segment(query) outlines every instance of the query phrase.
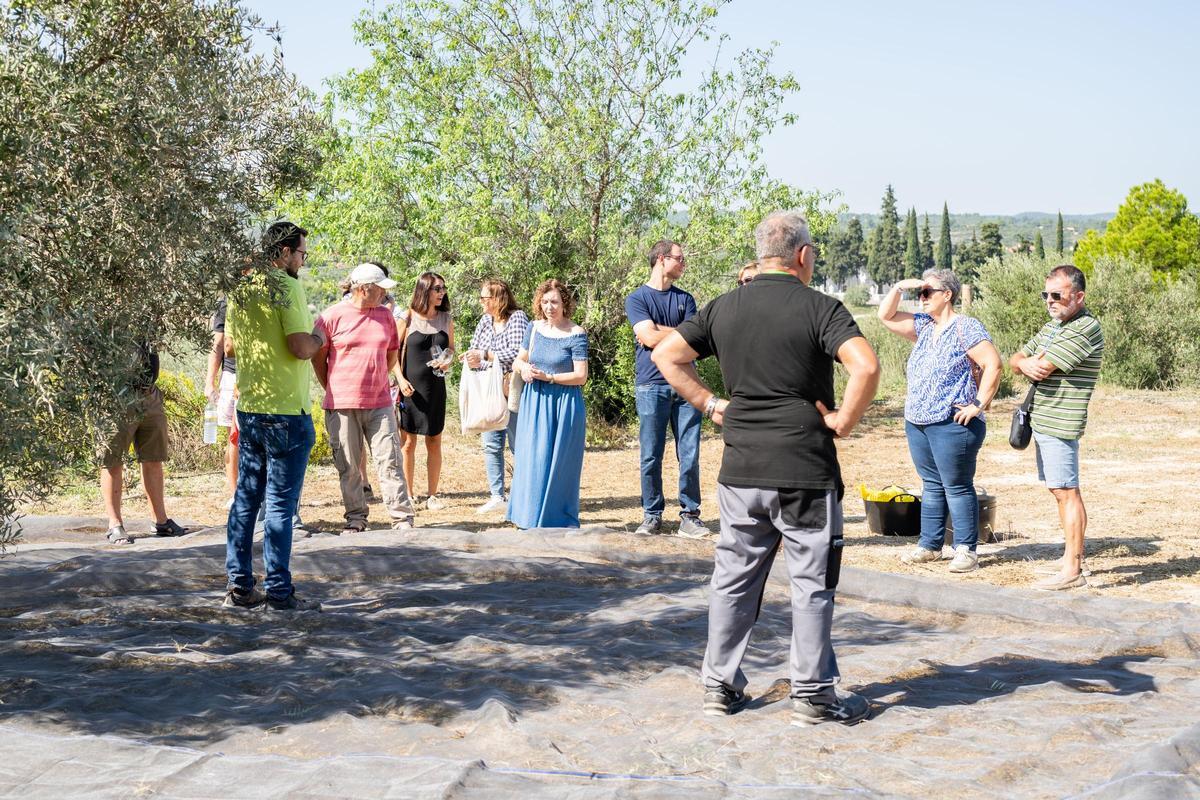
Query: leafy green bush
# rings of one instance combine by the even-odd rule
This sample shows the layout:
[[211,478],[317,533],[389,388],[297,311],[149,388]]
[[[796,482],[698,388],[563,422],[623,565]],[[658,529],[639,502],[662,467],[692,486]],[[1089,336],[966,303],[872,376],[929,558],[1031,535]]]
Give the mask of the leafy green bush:
[[867,306],[870,300],[870,291],[865,285],[857,284],[846,289],[843,299],[844,304],[849,307],[860,307]]
[[1197,363],[1200,332],[1199,294],[1194,276],[1174,278],[1154,273],[1151,267],[1120,258],[1099,257],[1094,263],[1088,286],[1088,307],[1101,322],[1105,338],[1105,351],[1102,372],[1102,380],[1133,388],[1162,389],[1199,384]]
[[330,439],[325,423],[325,413],[318,402],[314,402],[312,410],[312,416],[316,437],[314,445],[309,457],[309,464],[331,465],[333,461]]
[[185,375],[163,370],[160,374],[157,386],[163,394],[170,451],[170,469],[180,471],[203,470],[218,470],[223,468],[223,444],[208,445],[203,442],[203,418],[207,400],[193,380]]
[[[1087,306],[1101,323],[1106,341],[1101,380],[1126,387],[1160,389],[1200,384],[1200,347],[1197,342],[1200,337],[1200,293],[1194,276],[1167,277],[1126,257],[1101,257],[1096,260],[1087,287]],[[1061,257],[1038,258],[1026,255],[1009,255],[1004,262],[990,261],[981,268],[979,278],[980,299],[971,310],[985,325],[1005,360],[1025,344],[1049,319],[1039,292],[1043,290],[1046,274],[1061,262]],[[1012,376],[1006,369],[1001,390],[1011,386]]]
[[1049,319],[1039,292],[1043,290],[1046,274],[1063,261],[1057,254],[1044,258],[1026,254],[1008,255],[1002,263],[999,259],[990,259],[981,266],[974,286],[977,298],[967,313],[979,319],[984,325],[1000,353],[1004,365],[999,393],[1001,397],[1011,395],[1014,388],[1012,372],[1007,368],[1007,359],[1024,345]]

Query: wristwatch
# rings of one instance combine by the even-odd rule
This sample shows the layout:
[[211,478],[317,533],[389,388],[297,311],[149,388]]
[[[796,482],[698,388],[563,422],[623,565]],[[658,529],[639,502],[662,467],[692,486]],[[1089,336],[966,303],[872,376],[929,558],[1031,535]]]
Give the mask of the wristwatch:
[[978,398],[974,398],[969,402],[974,406],[982,410],[982,404]]

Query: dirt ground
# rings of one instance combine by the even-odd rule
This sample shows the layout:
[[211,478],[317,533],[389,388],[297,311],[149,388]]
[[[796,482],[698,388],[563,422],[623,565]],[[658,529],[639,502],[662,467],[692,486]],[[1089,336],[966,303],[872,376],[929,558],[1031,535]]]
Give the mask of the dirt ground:
[[[1200,398],[1195,392],[1140,392],[1101,388],[1092,400],[1088,430],[1081,448],[1082,488],[1089,515],[1087,556],[1092,574],[1087,592],[1160,601],[1200,602],[1200,560],[1194,543],[1200,468],[1200,427],[1194,421]],[[1007,445],[1008,419],[1015,399],[998,401],[988,416],[988,435],[977,469],[977,484],[997,496],[996,543],[980,545],[980,571],[965,575],[948,574],[944,564],[904,566],[898,557],[913,540],[870,534],[856,488],[860,482],[877,489],[892,483],[919,490],[904,438],[902,411],[896,404],[878,403],[854,436],[838,445],[846,484],[846,564],[880,571],[942,576],[947,580],[1022,587],[1038,579],[1033,570],[1061,554],[1061,535],[1052,497],[1036,480],[1033,449],[1018,453]],[[631,430],[623,447],[587,452],[581,484],[582,525],[631,530],[641,521],[636,432]],[[474,509],[488,497],[478,439],[448,427],[444,440],[444,467],[439,495],[448,505],[442,512],[419,510],[418,526],[504,531],[503,511],[478,516]],[[211,526],[224,525],[226,493],[222,474],[177,475],[167,471],[168,512],[177,519]],[[300,509],[306,525],[317,530],[341,530],[342,512],[336,475],[332,466],[310,468]],[[104,516],[95,486],[74,486],[29,511],[36,514]],[[707,433],[702,445],[703,516],[714,531],[718,528],[714,492],[722,446],[718,435]],[[664,536],[639,540],[647,552],[688,552],[711,547],[711,543]],[[137,487],[127,494],[125,516],[131,532],[149,529],[147,505]],[[426,495],[423,449],[419,448],[415,495]],[[670,463],[663,474],[669,503],[677,473]],[[370,520],[386,528],[387,512],[375,503]],[[72,536],[90,537],[104,534],[100,526],[73,530]],[[674,513],[668,508],[667,523],[674,523]]]

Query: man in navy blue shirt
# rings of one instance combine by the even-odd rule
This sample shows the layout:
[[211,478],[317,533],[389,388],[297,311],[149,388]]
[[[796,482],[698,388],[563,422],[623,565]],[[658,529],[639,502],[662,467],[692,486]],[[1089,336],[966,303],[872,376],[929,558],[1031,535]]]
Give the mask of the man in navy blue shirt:
[[662,517],[665,506],[662,479],[662,464],[668,425],[672,431],[679,468],[680,536],[703,539],[709,532],[699,518],[700,499],[699,454],[701,413],[681,397],[666,381],[651,357],[653,348],[683,322],[696,314],[698,308],[692,295],[674,285],[687,268],[681,245],[662,239],[649,252],[650,279],[627,297],[625,309],[636,339],[636,404],[640,425],[641,496],[645,518],[635,533],[657,534],[662,532]]

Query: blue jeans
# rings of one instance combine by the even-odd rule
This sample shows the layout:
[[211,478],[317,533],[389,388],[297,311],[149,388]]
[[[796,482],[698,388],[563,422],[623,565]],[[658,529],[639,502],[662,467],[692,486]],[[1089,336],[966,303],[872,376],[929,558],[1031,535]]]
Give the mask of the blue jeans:
[[668,424],[672,430],[679,467],[679,500],[682,515],[698,515],[700,507],[699,449],[702,415],[667,385],[648,384],[635,387],[636,407],[640,424],[639,440],[640,444],[641,496],[645,516],[661,518],[665,507],[662,479],[662,465]]
[[509,421],[506,428],[494,431],[488,431],[481,434],[486,473],[491,497],[496,498],[505,498],[504,483],[504,450],[506,439],[510,451],[515,453],[514,444],[518,413],[510,412]]
[[265,592],[273,599],[287,599],[294,591],[289,569],[294,517],[298,504],[310,452],[316,439],[312,418],[307,415],[254,414],[237,410],[239,433],[239,477],[227,523],[227,563],[228,587],[245,591],[252,589],[255,583],[252,563],[253,525],[261,507],[265,507],[264,540]]
[[905,421],[906,433],[911,457],[922,482],[920,547],[940,553],[945,535],[945,520],[948,508],[954,531],[954,546],[967,545],[972,552],[976,549],[978,538],[978,501],[974,485],[977,456],[985,438],[986,426],[977,416],[965,427],[949,419],[939,423],[920,425]]

